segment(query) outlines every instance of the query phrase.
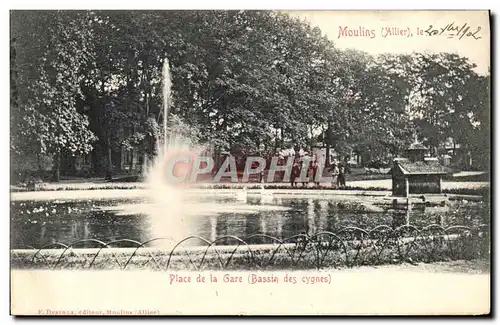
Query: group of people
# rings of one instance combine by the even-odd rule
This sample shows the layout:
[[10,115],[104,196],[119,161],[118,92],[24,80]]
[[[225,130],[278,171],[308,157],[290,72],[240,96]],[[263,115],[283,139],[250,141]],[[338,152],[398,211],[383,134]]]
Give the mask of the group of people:
[[[345,176],[346,170],[344,165],[335,163],[332,163],[327,170],[331,173],[332,179],[332,186],[337,187],[346,186],[346,180]],[[303,187],[305,187],[310,181],[314,182],[315,186],[319,186],[320,184],[318,180],[323,175],[316,177],[319,168],[319,164],[317,160],[315,160],[310,162],[307,168],[306,178],[301,180]],[[301,172],[304,167],[304,162],[297,159],[292,166],[291,175],[291,186],[294,187],[298,185],[298,180],[300,180]]]
[[333,163],[330,169],[332,173],[332,183],[335,184],[336,182],[337,187],[344,186],[345,188],[346,184],[346,179],[345,175],[346,173],[346,169],[344,165],[340,164]]

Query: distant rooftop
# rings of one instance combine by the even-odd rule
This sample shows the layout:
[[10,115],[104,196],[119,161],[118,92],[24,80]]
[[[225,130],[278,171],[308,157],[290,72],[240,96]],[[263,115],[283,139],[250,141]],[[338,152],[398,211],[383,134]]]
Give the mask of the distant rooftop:
[[423,144],[415,142],[414,144],[413,142],[407,150],[428,150],[428,148],[423,145]]

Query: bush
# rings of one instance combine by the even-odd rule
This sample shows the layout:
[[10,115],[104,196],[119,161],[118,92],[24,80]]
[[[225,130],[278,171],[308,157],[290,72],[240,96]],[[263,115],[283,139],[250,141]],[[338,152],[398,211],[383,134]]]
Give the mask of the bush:
[[486,198],[489,198],[490,194],[490,188],[488,187],[480,187],[478,188],[465,188],[447,189],[443,189],[442,191],[443,193],[467,195],[480,195]]
[[27,186],[30,185],[43,182],[45,180],[50,179],[51,175],[51,171],[44,171],[22,170],[16,170],[11,173],[10,182],[11,185]]
[[365,167],[374,169],[387,168],[389,167],[389,163],[385,161],[381,160],[375,160],[368,162],[365,166]]

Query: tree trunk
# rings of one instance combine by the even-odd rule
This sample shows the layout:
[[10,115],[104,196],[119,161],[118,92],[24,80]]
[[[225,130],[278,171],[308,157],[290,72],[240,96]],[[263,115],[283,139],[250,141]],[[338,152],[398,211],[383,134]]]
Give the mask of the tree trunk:
[[51,179],[55,182],[59,182],[60,180],[60,153],[59,151],[54,155],[53,174],[53,179]]
[[140,158],[139,161],[139,174],[141,175],[139,175],[141,178],[144,173],[146,167],[149,163],[149,156],[147,152],[146,151],[143,155],[142,162]]
[[43,168],[41,162],[40,154],[38,153],[36,153],[37,159],[38,171],[41,177],[43,177]]
[[331,132],[331,125],[329,122],[328,125],[324,139],[326,149],[326,153],[325,166],[327,169],[330,165],[330,150]]
[[275,128],[275,133],[274,150],[276,154],[278,147],[278,128]]
[[112,153],[109,136],[110,135],[106,134],[106,167],[105,180],[112,180]]
[[325,143],[326,149],[325,166],[327,169],[330,165],[330,147],[328,143],[327,142]]
[[310,138],[309,149],[311,156],[313,155],[314,145],[313,127],[313,126],[312,124],[310,127]]
[[216,176],[215,175],[219,169],[222,163],[221,162],[221,150],[218,148],[214,148],[213,152],[214,158],[214,168],[211,172],[211,175],[214,176]]

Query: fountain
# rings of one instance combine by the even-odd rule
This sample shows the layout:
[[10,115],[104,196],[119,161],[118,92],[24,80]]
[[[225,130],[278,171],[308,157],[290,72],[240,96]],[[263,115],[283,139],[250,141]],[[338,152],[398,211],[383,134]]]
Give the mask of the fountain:
[[257,211],[273,209],[278,210],[285,210],[282,207],[247,205],[247,189],[227,191],[233,202],[218,202],[214,199],[206,202],[206,198],[211,196],[207,190],[198,190],[194,196],[190,185],[196,184],[196,177],[190,178],[193,163],[206,148],[195,144],[188,138],[176,131],[176,125],[167,125],[171,93],[171,80],[169,62],[165,59],[163,69],[163,138],[161,142],[157,144],[157,156],[145,169],[144,178],[148,187],[147,202],[140,204],[135,203],[121,207],[123,214],[138,213],[145,214],[150,218],[151,228],[151,237],[167,237],[173,240],[165,241],[162,247],[172,244],[188,236],[193,234],[193,230],[199,222],[199,216],[210,216],[212,221],[220,213],[252,213]]
[[[157,155],[150,165],[145,169],[145,179],[148,189],[148,202],[139,208],[150,217],[152,225],[151,230],[153,237],[171,237],[173,242],[177,241],[188,235],[190,227],[192,221],[189,217],[197,214],[196,206],[191,204],[187,205],[183,187],[186,183],[175,182],[171,176],[177,176],[174,174],[187,174],[190,167],[186,164],[180,164],[180,168],[169,168],[169,164],[174,161],[179,157],[187,156],[193,157],[201,150],[193,146],[190,140],[181,136],[175,132],[175,125],[170,126],[170,137],[168,133],[168,120],[169,108],[171,97],[171,79],[168,59],[165,58],[162,71],[163,73],[163,140],[157,142]],[[172,175],[168,174],[171,169]]]

